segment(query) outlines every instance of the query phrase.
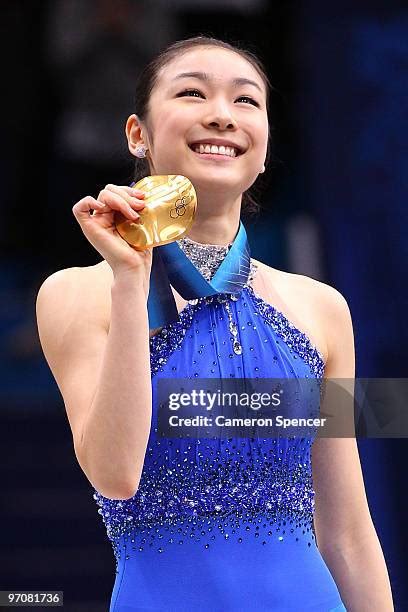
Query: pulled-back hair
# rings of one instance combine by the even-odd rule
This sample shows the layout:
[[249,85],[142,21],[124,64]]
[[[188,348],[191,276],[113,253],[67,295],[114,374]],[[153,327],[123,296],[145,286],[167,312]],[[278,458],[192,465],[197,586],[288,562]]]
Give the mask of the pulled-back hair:
[[[144,123],[147,119],[151,94],[157,82],[160,71],[175,58],[197,47],[214,47],[228,50],[237,54],[250,63],[260,76],[265,86],[266,92],[266,102],[268,107],[272,87],[262,63],[258,57],[253,53],[236,45],[211,37],[201,35],[175,42],[166,48],[149,62],[139,75],[136,83],[135,100],[135,111],[139,119]],[[258,178],[252,187],[243,193],[242,206],[242,212],[249,216],[258,214],[260,206],[252,194],[252,190],[257,188]],[[133,179],[136,182],[150,173],[147,158],[136,158],[135,163]],[[270,155],[269,138],[265,165],[267,165]]]

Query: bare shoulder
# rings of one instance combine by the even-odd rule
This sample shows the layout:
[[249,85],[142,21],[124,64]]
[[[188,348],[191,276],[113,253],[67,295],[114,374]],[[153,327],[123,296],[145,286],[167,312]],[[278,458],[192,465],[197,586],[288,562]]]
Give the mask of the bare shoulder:
[[110,312],[110,289],[113,277],[111,269],[105,260],[93,266],[67,268],[54,272],[43,281],[38,291],[37,298],[37,317],[47,316],[48,312],[55,312],[57,308],[61,313],[81,313],[84,319],[89,315],[90,320],[106,325],[109,320]]
[[320,351],[327,362],[331,338],[335,329],[342,329],[350,324],[351,318],[349,307],[346,299],[341,292],[334,287],[326,283],[305,275],[292,273],[271,267],[260,261],[253,259],[258,268],[260,275],[258,282],[258,289],[266,294],[270,302],[283,312],[288,318],[307,334]]
[[330,316],[339,314],[339,311],[349,310],[347,301],[341,292],[334,287],[326,283],[305,275],[293,273],[273,268],[260,261],[253,259],[253,260],[268,278],[270,282],[288,290],[295,296],[299,297],[302,296],[313,301],[314,305],[322,305],[325,312]]
[[[103,327],[108,334],[110,325],[112,300],[111,295],[111,288],[114,281],[113,272],[107,261],[103,260],[96,265],[85,267],[74,267],[58,271],[46,278],[39,290],[37,301],[37,318],[40,329],[43,320],[47,321],[48,313],[53,307],[57,307],[61,315],[61,319],[67,316],[74,318],[80,314],[84,320]],[[172,288],[173,293],[178,310],[182,310],[187,302]],[[156,334],[160,328],[150,330],[150,337]],[[58,319],[54,319],[55,323],[54,327],[58,327]],[[62,319],[60,324],[65,325]]]
[[72,432],[75,450],[80,449],[84,425],[93,398],[96,392],[99,373],[102,367],[103,358],[108,335],[106,320],[108,307],[107,302],[110,296],[109,285],[109,276],[105,264],[95,266],[66,268],[53,273],[46,278],[39,289],[36,302],[37,322],[40,342],[46,359],[63,398]]

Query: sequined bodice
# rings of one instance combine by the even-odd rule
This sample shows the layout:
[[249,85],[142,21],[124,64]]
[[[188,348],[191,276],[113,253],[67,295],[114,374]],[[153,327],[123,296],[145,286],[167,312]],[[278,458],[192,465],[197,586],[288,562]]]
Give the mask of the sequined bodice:
[[220,530],[227,540],[233,532],[239,541],[252,536],[264,545],[274,530],[281,530],[283,540],[287,523],[287,529],[300,527],[313,539],[312,527],[314,498],[311,469],[311,438],[274,438],[172,439],[159,437],[157,426],[157,383],[160,378],[293,378],[322,377],[324,369],[322,356],[304,333],[298,330],[284,315],[268,304],[247,284],[239,295],[222,294],[191,301],[181,312],[177,321],[168,325],[150,339],[153,404],[152,424],[139,489],[133,498],[125,500],[109,500],[94,490],[94,495],[118,559],[120,537],[130,537],[135,550],[141,553],[148,547],[154,546],[161,552],[188,539],[197,542],[197,546],[210,547],[215,531]]
[[215,274],[231,247],[232,243],[225,245],[206,244],[198,243],[186,236],[183,237],[176,242],[195,266],[207,280],[210,280]]

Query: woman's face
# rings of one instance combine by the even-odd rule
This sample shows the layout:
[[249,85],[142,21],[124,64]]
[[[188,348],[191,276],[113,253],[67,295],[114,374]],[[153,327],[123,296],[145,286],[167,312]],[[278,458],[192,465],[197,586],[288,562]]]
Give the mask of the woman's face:
[[175,59],[160,72],[150,100],[148,122],[150,138],[147,143],[152,174],[180,174],[188,177],[198,190],[211,190],[228,195],[238,196],[250,187],[262,171],[266,156],[268,140],[268,122],[265,85],[253,66],[242,57],[231,51],[213,47],[198,47]]

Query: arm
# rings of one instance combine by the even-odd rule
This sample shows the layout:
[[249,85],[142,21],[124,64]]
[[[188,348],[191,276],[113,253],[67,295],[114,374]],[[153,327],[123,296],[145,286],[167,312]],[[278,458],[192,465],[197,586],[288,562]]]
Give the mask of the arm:
[[106,302],[109,298],[109,285],[104,282],[102,287],[95,286],[95,274],[86,269],[71,268],[51,275],[40,288],[37,300],[37,316],[40,338],[44,353],[63,396],[73,436],[75,453],[82,470],[95,488],[106,497],[124,499],[132,496],[137,489],[142,471],[151,422],[151,385],[147,304],[147,289],[137,271],[115,276],[111,289],[111,314],[109,332],[106,328],[106,316],[102,317],[101,312],[106,313]]
[[[365,492],[363,477],[355,438],[317,438],[314,443],[312,453],[313,478],[316,495],[315,526],[318,547],[334,578],[348,612],[390,612],[394,610],[389,578],[383,554],[371,517]],[[325,372],[325,378],[342,379],[346,382],[354,379],[354,343],[351,317],[347,303],[343,296],[331,287],[321,284],[319,302],[324,308],[323,319],[327,330],[328,356]],[[353,397],[346,408],[353,420]]]

